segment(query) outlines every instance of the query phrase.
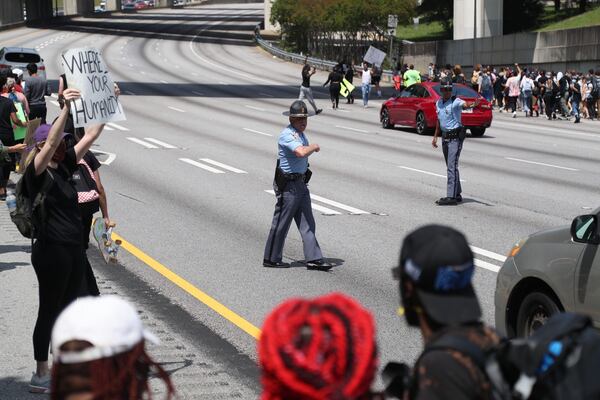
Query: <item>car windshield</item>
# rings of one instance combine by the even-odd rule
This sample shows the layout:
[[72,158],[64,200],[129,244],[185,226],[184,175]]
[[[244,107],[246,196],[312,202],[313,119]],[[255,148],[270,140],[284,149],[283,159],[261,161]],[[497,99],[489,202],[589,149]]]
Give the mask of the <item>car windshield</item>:
[[[478,94],[472,89],[465,86],[453,85],[452,95],[454,96],[461,97],[468,97],[477,98]],[[436,91],[436,93],[441,96],[440,85],[438,84],[431,87]]]
[[31,53],[7,53],[5,56],[6,61],[10,62],[25,63],[39,63],[41,59],[39,55]]

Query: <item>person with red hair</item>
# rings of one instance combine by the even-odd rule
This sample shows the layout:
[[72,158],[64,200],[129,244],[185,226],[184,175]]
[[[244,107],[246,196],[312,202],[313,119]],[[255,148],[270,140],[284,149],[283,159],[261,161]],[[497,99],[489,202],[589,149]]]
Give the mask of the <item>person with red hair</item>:
[[371,313],[350,297],[336,293],[312,299],[291,299],[276,307],[266,319],[258,345],[259,361],[262,375],[261,379],[263,387],[262,400],[358,400],[383,398],[371,392],[370,388],[377,370],[378,361],[375,324]]

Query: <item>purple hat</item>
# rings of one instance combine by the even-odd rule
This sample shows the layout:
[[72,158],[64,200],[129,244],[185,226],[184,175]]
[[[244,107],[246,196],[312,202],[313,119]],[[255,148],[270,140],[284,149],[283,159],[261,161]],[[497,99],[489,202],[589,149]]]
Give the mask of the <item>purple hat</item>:
[[[52,125],[48,124],[41,124],[36,130],[33,136],[33,140],[36,144],[46,140],[49,134]],[[65,137],[68,133],[63,132],[61,135],[61,139]]]

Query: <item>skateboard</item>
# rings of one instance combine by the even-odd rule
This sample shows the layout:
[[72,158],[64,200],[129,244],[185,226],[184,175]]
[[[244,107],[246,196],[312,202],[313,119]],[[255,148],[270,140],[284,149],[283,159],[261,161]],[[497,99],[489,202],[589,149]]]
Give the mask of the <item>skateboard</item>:
[[98,245],[98,247],[106,263],[116,263],[118,250],[121,244],[121,240],[112,241],[112,231],[116,224],[112,221],[107,227],[103,218],[96,218],[93,223],[92,229],[93,235]]

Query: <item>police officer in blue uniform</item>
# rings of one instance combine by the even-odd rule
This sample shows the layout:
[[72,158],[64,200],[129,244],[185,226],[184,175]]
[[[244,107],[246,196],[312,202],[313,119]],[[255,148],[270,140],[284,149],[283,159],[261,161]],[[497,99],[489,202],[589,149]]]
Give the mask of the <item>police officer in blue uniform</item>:
[[332,267],[324,262],[321,250],[315,235],[315,222],[312,211],[310,194],[307,185],[312,173],[308,168],[308,157],[314,153],[320,151],[319,144],[310,144],[304,132],[307,126],[308,112],[306,104],[300,100],[295,100],[289,109],[289,125],[281,132],[278,142],[278,148],[279,152],[274,181],[274,187],[277,199],[271,228],[264,252],[263,266],[273,268],[288,268],[290,264],[282,262],[284,243],[292,221],[295,221],[302,237],[305,260],[308,269],[327,270]]
[[462,110],[476,107],[481,103],[479,99],[469,103],[452,95],[453,84],[449,77],[445,77],[440,81],[442,98],[439,99],[436,104],[436,109],[438,120],[434,136],[432,142],[434,149],[438,147],[437,141],[439,136],[442,135],[442,147],[447,167],[447,196],[435,201],[439,206],[456,205],[462,201],[460,178],[458,167],[459,158],[461,153],[466,131],[461,121]]

